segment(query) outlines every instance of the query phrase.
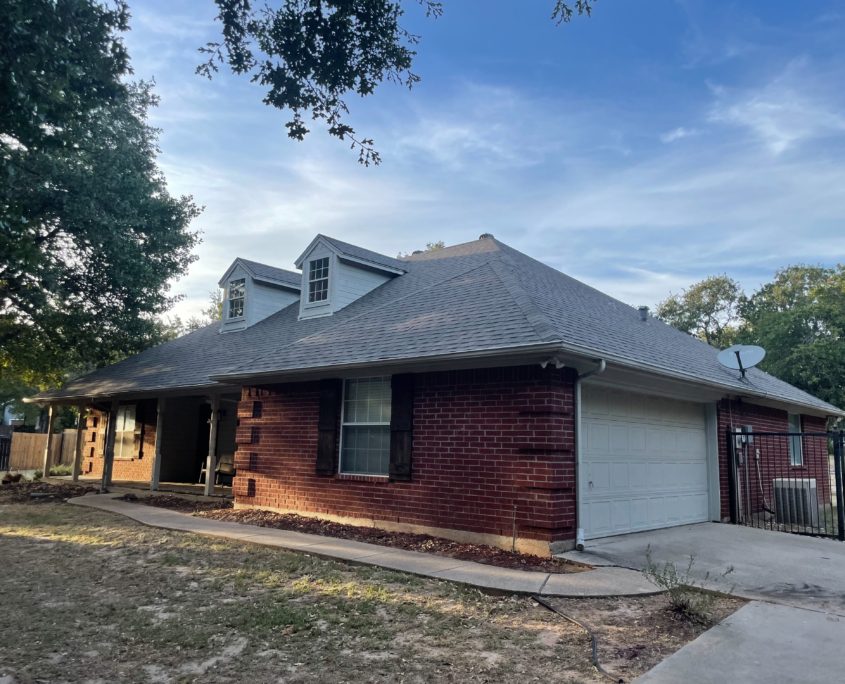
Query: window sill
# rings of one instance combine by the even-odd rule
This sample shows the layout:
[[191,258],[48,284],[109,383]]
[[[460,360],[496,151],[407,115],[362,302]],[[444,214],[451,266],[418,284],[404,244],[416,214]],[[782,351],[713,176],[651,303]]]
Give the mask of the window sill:
[[378,474],[366,474],[344,473],[338,473],[338,479],[355,481],[372,482],[385,482],[389,481],[389,475],[385,474],[384,475]]

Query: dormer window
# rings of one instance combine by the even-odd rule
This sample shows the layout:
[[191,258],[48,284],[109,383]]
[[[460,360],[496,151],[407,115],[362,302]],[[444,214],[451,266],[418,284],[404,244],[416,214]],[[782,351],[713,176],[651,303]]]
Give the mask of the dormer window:
[[308,303],[314,303],[324,302],[328,299],[329,257],[325,257],[309,261]]
[[245,285],[245,279],[242,278],[229,281],[228,292],[228,319],[244,317]]

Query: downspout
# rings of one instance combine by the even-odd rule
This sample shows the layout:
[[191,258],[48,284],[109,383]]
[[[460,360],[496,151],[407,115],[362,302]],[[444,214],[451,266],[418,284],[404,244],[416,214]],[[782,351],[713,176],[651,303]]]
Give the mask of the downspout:
[[576,550],[583,551],[585,543],[584,530],[581,526],[581,507],[583,499],[581,477],[582,464],[581,413],[581,384],[584,379],[604,373],[606,369],[606,361],[602,359],[596,359],[597,367],[577,376],[575,382],[575,425],[576,459],[575,475],[576,489],[576,504],[575,508],[576,526]]

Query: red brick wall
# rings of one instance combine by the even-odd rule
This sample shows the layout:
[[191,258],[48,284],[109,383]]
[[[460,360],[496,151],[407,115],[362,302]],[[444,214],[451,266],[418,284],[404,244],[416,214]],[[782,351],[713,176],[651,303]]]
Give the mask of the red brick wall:
[[[238,503],[266,507],[511,536],[515,506],[518,537],[550,542],[575,538],[574,374],[568,370],[541,369],[538,365],[508,368],[428,373],[416,375],[414,410],[412,482],[388,482],[383,479],[338,475],[328,477],[315,475],[318,414],[318,383],[307,383],[245,388],[240,402],[234,492]],[[261,401],[261,416],[253,419],[253,401]],[[258,442],[249,444],[254,426],[259,428]]]
[[[132,458],[115,458],[112,471],[112,480],[148,481],[151,480],[155,446],[156,401],[148,401],[138,402],[137,406],[141,413],[136,416],[136,421],[141,427],[136,443],[137,448]],[[85,421],[83,444],[83,456],[81,466],[81,476],[102,477],[106,431],[108,420],[108,412],[92,410]]]
[[[750,499],[753,511],[760,511],[764,508],[763,493],[771,509],[773,505],[772,479],[777,478],[816,478],[820,502],[829,502],[831,482],[826,437],[806,437],[802,440],[803,466],[791,466],[787,437],[758,435],[748,449],[749,457],[754,459],[756,450],[760,450],[760,472],[758,477],[755,461],[749,464],[750,485],[748,493],[743,482],[743,495]],[[721,515],[723,519],[729,518],[729,462],[726,432],[731,424],[734,431],[739,431],[743,425],[751,425],[754,432],[785,432],[789,431],[787,411],[752,404],[742,401],[723,401],[719,403],[718,414]],[[826,419],[803,415],[801,429],[805,432],[823,432],[826,428]],[[763,494],[759,491],[762,483]]]

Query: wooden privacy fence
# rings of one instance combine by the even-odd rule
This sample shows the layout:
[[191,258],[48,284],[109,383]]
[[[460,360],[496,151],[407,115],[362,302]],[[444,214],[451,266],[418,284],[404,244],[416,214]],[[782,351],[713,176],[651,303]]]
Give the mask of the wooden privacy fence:
[[[10,470],[34,470],[42,468],[47,435],[43,433],[33,433],[13,432],[8,466]],[[51,446],[51,464],[56,465],[71,465],[73,462],[76,438],[76,429],[67,429],[54,434]]]

